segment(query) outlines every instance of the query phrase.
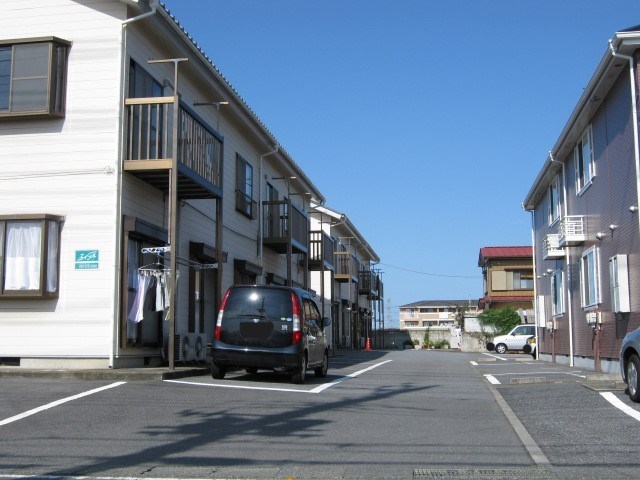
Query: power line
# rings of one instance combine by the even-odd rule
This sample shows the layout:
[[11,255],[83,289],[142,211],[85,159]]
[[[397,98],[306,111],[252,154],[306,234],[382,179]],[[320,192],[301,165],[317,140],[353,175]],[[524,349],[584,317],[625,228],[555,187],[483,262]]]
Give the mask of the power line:
[[388,267],[408,272],[423,275],[441,277],[453,278],[457,278],[478,279],[482,277],[478,276],[474,276],[454,275],[440,274],[425,272],[417,271],[395,266],[380,262],[379,264]]

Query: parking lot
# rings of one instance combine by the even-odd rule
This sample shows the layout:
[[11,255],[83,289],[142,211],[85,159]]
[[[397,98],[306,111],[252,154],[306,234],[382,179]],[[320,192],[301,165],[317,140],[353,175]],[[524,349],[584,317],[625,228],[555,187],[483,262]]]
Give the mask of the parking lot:
[[[467,354],[450,351],[409,350],[389,352],[342,352],[332,357],[327,378],[308,377],[304,385],[294,385],[287,376],[265,371],[252,375],[240,370],[229,372],[225,380],[215,380],[208,375],[161,381],[86,380],[43,378],[0,378],[0,431],[11,440],[0,447],[0,478],[18,474],[102,477],[245,478],[411,478],[455,474],[456,478],[520,478],[636,478],[640,464],[633,453],[640,423],[632,416],[640,411],[620,389],[603,390],[590,379],[592,372],[534,360],[528,355]],[[612,402],[613,398],[628,409],[627,413]]]

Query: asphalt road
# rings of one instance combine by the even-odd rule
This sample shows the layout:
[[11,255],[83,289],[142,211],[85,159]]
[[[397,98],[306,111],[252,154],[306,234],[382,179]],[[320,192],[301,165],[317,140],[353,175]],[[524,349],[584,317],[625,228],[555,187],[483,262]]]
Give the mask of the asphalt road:
[[[640,461],[634,453],[640,423],[607,402],[600,393],[586,388],[580,372],[542,362],[521,362],[515,355],[499,361],[457,352],[409,350],[390,352],[343,352],[332,358],[328,378],[318,380],[311,375],[305,385],[293,385],[288,378],[268,372],[251,375],[236,371],[221,381],[206,377],[193,377],[177,381],[146,381],[126,382],[21,378],[0,378],[0,480],[32,476],[162,478],[534,478],[638,478]],[[532,379],[539,383],[512,383],[511,378]],[[620,391],[614,394],[633,407]],[[501,383],[491,384],[486,374]]]

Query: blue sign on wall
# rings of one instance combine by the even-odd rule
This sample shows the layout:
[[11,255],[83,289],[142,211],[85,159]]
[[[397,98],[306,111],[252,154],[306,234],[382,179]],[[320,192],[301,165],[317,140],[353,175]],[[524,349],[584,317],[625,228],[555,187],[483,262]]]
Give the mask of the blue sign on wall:
[[84,269],[98,269],[99,263],[99,250],[75,250],[75,270]]

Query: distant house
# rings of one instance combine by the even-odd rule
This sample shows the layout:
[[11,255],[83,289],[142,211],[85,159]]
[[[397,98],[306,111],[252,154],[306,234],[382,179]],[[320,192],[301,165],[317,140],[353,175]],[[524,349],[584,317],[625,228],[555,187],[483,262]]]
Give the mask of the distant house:
[[415,302],[405,305],[399,306],[399,328],[409,332],[413,342],[418,341],[418,344],[422,344],[426,331],[429,330],[430,334],[436,335],[438,338],[449,340],[449,335],[452,327],[457,326],[462,326],[456,316],[459,311],[463,309],[465,314],[478,314],[477,300],[426,300]]
[[563,363],[617,373],[620,343],[625,333],[640,326],[640,257],[639,216],[640,154],[638,150],[638,115],[637,110],[640,25],[616,33],[542,167],[523,203],[524,208],[532,213],[536,277],[536,303],[539,320],[539,349],[541,356]]
[[482,268],[483,276],[483,288],[484,296],[479,301],[478,305],[481,310],[498,309],[509,307],[515,308],[519,313],[524,323],[534,323],[533,301],[534,297],[534,276],[532,246],[494,246],[480,248],[478,266]]

